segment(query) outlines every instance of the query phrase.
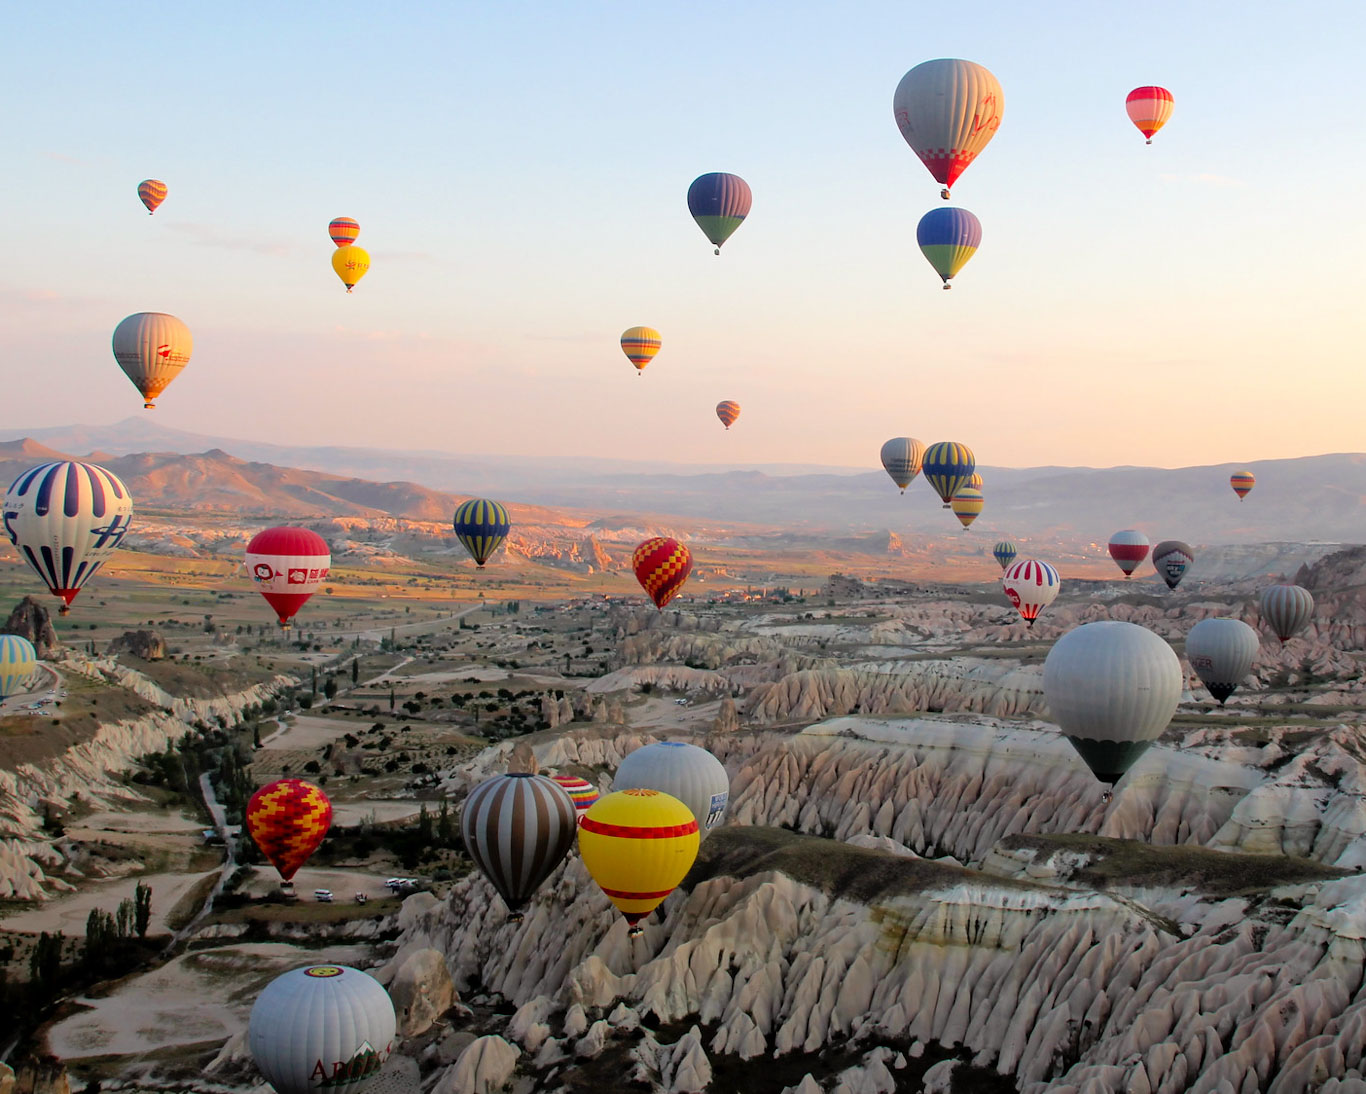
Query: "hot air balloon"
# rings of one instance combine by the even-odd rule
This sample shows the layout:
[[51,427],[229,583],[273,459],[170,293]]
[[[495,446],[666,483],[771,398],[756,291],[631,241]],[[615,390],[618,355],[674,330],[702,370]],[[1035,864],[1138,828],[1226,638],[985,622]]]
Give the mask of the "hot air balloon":
[[120,322],[113,332],[112,347],[116,361],[144,398],[144,408],[154,408],[154,401],[188,363],[193,349],[193,339],[188,327],[174,316],[158,311],[132,314]]
[[1260,647],[1259,637],[1252,627],[1240,620],[1229,618],[1207,618],[1195,624],[1187,634],[1185,651],[1187,660],[1215,699],[1222,705],[1249,674]]
[[724,400],[716,405],[716,414],[727,430],[739,417],[741,410],[740,405],[732,400]]
[[322,842],[329,830],[332,818],[332,806],[326,794],[314,784],[296,778],[288,778],[273,782],[257,790],[250,799],[245,814],[246,827],[255,844],[278,871],[286,888],[292,888],[292,878]]
[[580,777],[571,775],[551,775],[551,779],[562,787],[569,795],[576,813],[576,823],[581,821],[585,812],[599,799],[600,795],[593,783]]
[[625,330],[620,339],[622,350],[638,371],[638,375],[653,359],[660,350],[662,342],[659,332],[650,327],[636,326]]
[[1161,541],[1152,551],[1152,562],[1155,569],[1166,583],[1169,589],[1174,589],[1179,585],[1187,570],[1193,563],[1195,558],[1192,548],[1182,541]]
[[890,439],[883,444],[880,455],[884,469],[903,493],[921,470],[925,447],[923,443],[913,437],[899,437]]
[[635,937],[644,932],[637,924],[663,901],[682,881],[695,860],[700,842],[698,823],[688,806],[670,795],[646,787],[617,791],[601,798],[584,816],[579,828],[579,849],[585,866],[596,883],[623,914],[630,926],[628,936]]
[[1126,110],[1131,121],[1147,138],[1146,143],[1151,145],[1153,135],[1164,126],[1171,116],[1174,106],[1173,95],[1165,88],[1154,86],[1137,87],[1127,95],[1126,102]]
[[506,508],[500,504],[484,499],[473,499],[463,503],[456,509],[453,520],[454,530],[457,536],[479,567],[483,567],[488,559],[504,541],[510,530],[510,519]]
[[956,59],[935,59],[918,64],[902,78],[893,97],[894,116],[903,137],[937,181],[944,185],[940,195],[948,201],[952,185],[995,135],[1003,114],[1003,92],[992,72],[977,63]]
[[1018,550],[1016,544],[1010,541],[999,541],[993,549],[993,556],[1003,571],[1017,558]]
[[245,563],[248,573],[257,584],[258,590],[276,612],[282,629],[289,629],[290,621],[327,578],[330,568],[330,550],[326,541],[317,533],[307,529],[287,526],[279,526],[266,529],[256,534],[248,544],[245,553]]
[[148,179],[141,182],[137,187],[138,196],[151,216],[165,199],[168,191],[165,183],[155,179]]
[[3,503],[3,526],[22,557],[39,575],[52,593],[64,601],[59,613],[64,615],[83,585],[118,548],[131,522],[132,500],[124,484],[108,470],[97,465],[60,460],[38,466],[22,473],[9,488]]
[[1283,644],[1303,629],[1313,617],[1314,599],[1309,591],[1297,585],[1287,584],[1278,584],[1267,587],[1261,594],[1260,605],[1262,617]]
[[980,244],[982,232],[979,220],[969,211],[959,208],[940,207],[933,209],[922,217],[917,226],[917,243],[928,262],[941,277],[945,291],[952,287],[949,282],[975,253]]
[[965,485],[956,492],[951,500],[951,509],[965,530],[974,522],[980,514],[984,506],[984,497],[981,491]]
[[673,538],[654,537],[640,544],[633,553],[632,566],[639,582],[660,610],[680,592],[691,571],[692,561],[688,547]]
[[358,236],[360,228],[357,221],[349,217],[337,217],[330,222],[328,231],[331,239],[338,248],[346,247],[354,242]]
[[1060,580],[1057,570],[1050,565],[1037,559],[1020,559],[1007,566],[1002,576],[1002,587],[1007,597],[1030,628],[1043,609],[1055,600],[1060,590]]
[[1230,475],[1230,486],[1238,496],[1241,502],[1256,484],[1255,476],[1249,471],[1243,470]]
[[721,245],[737,230],[750,211],[752,195],[748,184],[737,175],[718,172],[701,175],[690,185],[687,197],[689,212],[715,248],[714,253],[719,256]]
[[612,783],[614,790],[645,788],[656,790],[676,798],[688,807],[699,826],[699,838],[703,840],[724,821],[729,791],[729,780],[725,768],[713,754],[697,745],[664,740],[633,750],[622,761]]
[[979,490],[984,487],[984,481],[982,475],[975,471],[964,485]]
[[36,675],[38,661],[37,654],[33,643],[21,636],[3,633],[0,637],[0,698],[5,698],[25,689]]
[[1149,554],[1149,541],[1143,533],[1132,529],[1117,531],[1112,537],[1108,545],[1109,554],[1123,572],[1127,580]]
[[925,450],[922,467],[926,480],[940,497],[944,508],[951,508],[951,498],[966,485],[967,481],[975,471],[975,456],[970,448],[958,442],[936,442]]
[[365,275],[370,267],[370,258],[368,251],[358,246],[349,244],[341,246],[333,252],[331,261],[334,270],[345,286],[347,293],[351,293],[354,287]]
[[1114,785],[1169,724],[1179,702],[1184,681],[1178,657],[1165,640],[1139,625],[1118,621],[1089,622],[1070,631],[1055,643],[1044,662],[1044,695],[1052,720],[1058,725],[1099,780]]
[[502,897],[509,910],[509,921],[519,922],[530,898],[566,856],[574,840],[577,812],[568,792],[555,779],[524,773],[510,773],[489,778],[470,790],[461,815],[461,834],[468,853]]
[[359,1091],[380,1072],[393,1049],[397,1025],[395,1008],[386,990],[371,975],[351,967],[325,964],[291,970],[272,980],[259,995],[249,1015],[248,1048],[260,1072],[278,1094],[313,1094],[325,1090]]

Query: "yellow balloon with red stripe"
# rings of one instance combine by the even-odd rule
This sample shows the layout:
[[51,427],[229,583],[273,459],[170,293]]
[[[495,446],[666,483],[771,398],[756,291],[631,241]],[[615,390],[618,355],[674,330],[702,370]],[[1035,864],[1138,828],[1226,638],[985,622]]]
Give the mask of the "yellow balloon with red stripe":
[[622,350],[638,371],[643,370],[654,358],[662,346],[662,338],[657,330],[644,326],[635,326],[624,331],[620,340]]
[[682,881],[695,862],[700,840],[698,822],[687,805],[670,795],[652,789],[636,788],[616,792],[599,799],[583,816],[578,835],[580,854],[590,875],[630,924],[630,937],[642,933],[637,923],[655,909]]
[[276,868],[285,882],[289,882],[320,844],[331,826],[332,808],[329,799],[319,787],[300,779],[282,779],[261,788],[250,799],[245,814],[246,827],[257,847]]

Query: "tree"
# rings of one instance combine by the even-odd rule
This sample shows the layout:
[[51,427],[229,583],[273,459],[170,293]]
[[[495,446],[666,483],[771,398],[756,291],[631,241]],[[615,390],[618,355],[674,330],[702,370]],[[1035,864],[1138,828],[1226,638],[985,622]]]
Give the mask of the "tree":
[[315,665],[311,669],[311,695],[316,696],[318,692],[317,679],[317,670]]
[[338,690],[338,686],[333,676],[329,675],[324,684],[323,691],[326,699],[331,700],[336,696]]
[[131,938],[134,930],[135,906],[132,898],[124,898],[118,905],[115,915],[115,923],[118,939],[124,939]]
[[449,812],[449,802],[443,798],[441,804],[436,827],[438,839],[443,846],[450,846],[453,842],[453,827]]
[[61,931],[51,935],[43,931],[34,945],[29,957],[30,980],[40,996],[45,999],[55,994],[60,985],[62,966],[62,955],[65,939]]
[[358,685],[358,665],[359,659],[357,658],[351,662],[351,680],[353,687]]
[[145,938],[150,923],[152,890],[150,886],[140,881],[136,887],[134,897],[134,927],[138,938]]
[[110,948],[118,936],[114,916],[100,908],[93,908],[88,915],[82,957],[82,963],[93,972],[101,972],[107,964]]
[[432,819],[424,802],[420,808],[418,827],[419,841],[424,848],[430,845],[432,841],[433,830]]
[[391,712],[395,709],[395,690],[391,688],[389,695],[389,708]]

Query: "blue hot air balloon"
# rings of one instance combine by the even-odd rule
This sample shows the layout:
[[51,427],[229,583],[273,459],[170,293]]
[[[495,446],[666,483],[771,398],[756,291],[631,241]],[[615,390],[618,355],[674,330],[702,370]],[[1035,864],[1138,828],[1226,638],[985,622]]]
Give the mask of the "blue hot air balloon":
[[1018,548],[1014,542],[1004,540],[997,543],[993,550],[993,556],[1003,570],[1009,566],[1016,558],[1018,554]]
[[751,210],[752,195],[748,184],[739,176],[722,172],[700,175],[690,186],[687,197],[688,208],[695,221],[715,247],[715,254],[719,255],[721,246],[738,228]]
[[922,474],[941,499],[944,508],[949,508],[953,496],[966,485],[976,469],[974,454],[968,446],[957,442],[937,442],[926,449],[922,463]]
[[940,207],[931,210],[922,217],[917,227],[917,243],[930,264],[941,277],[944,289],[952,288],[949,282],[975,253],[981,241],[982,231],[978,218],[968,210],[952,207]]
[[483,567],[487,560],[503,542],[511,528],[510,518],[505,507],[498,503],[484,499],[473,499],[460,505],[455,512],[453,522],[455,534],[479,566]]

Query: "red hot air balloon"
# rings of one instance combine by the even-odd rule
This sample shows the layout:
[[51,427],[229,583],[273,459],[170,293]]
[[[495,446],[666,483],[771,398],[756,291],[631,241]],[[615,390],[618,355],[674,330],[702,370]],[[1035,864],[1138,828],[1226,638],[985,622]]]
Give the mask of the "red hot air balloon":
[[288,885],[295,874],[321,843],[330,828],[332,813],[331,803],[323,791],[315,785],[299,779],[283,779],[259,788],[249,801],[245,815],[246,826],[253,840]]
[[1126,96],[1126,110],[1131,121],[1147,138],[1146,143],[1150,145],[1154,134],[1164,126],[1171,116],[1174,106],[1174,100],[1171,92],[1164,88],[1152,85],[1136,88]]
[[149,179],[141,182],[138,187],[138,196],[151,216],[165,199],[168,191],[165,183],[155,179]]
[[247,570],[265,599],[277,613],[281,628],[288,629],[292,618],[327,578],[330,567],[330,550],[325,540],[315,532],[302,528],[282,526],[267,529],[257,534],[247,545],[245,560]]
[[339,248],[353,244],[358,236],[360,229],[358,222],[351,217],[338,217],[329,222],[329,235],[334,244]]
[[715,407],[717,416],[727,430],[738,418],[741,411],[740,404],[732,400],[724,400]]
[[660,610],[680,592],[690,573],[692,566],[691,556],[687,547],[673,538],[655,537],[640,544],[633,553],[632,566],[639,582]]
[[1108,545],[1109,554],[1123,572],[1127,581],[1148,555],[1150,546],[1149,541],[1145,535],[1137,530],[1129,529],[1115,532]]

